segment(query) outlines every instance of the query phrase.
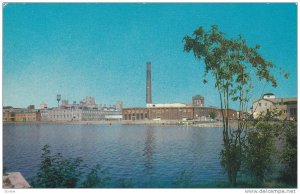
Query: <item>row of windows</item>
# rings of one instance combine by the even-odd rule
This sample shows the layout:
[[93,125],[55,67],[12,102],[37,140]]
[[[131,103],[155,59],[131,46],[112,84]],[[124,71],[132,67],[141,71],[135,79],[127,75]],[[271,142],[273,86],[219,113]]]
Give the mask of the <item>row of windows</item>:
[[36,118],[34,117],[18,117],[17,116],[16,121],[36,121]]
[[[261,103],[258,104],[260,108],[262,105]],[[265,103],[265,107],[266,106],[269,104]]]
[[124,117],[125,120],[141,120],[146,119],[148,118],[148,114],[146,113],[142,113],[138,114],[132,113],[134,114],[125,114]]
[[[72,114],[68,115],[70,114],[66,114],[64,115],[50,115],[50,118],[72,118],[76,117],[76,115],[75,114],[71,115]],[[77,118],[78,116],[79,118],[79,114],[77,114]]]
[[290,111],[290,115],[292,116],[296,116],[297,114],[297,108],[291,108]]
[[[284,103],[282,102],[278,102],[280,103],[275,103],[275,105],[284,105]],[[262,105],[261,101],[260,103],[259,101],[258,106],[261,107]],[[264,106],[268,106],[268,103],[266,102],[265,101]]]

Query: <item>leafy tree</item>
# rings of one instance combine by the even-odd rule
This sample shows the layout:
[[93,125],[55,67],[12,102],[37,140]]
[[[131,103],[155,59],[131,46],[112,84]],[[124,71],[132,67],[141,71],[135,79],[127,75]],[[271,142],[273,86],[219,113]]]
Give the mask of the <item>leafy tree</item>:
[[[261,46],[257,45],[253,48],[248,46],[240,34],[239,38],[233,39],[227,38],[225,34],[219,31],[217,26],[213,25],[209,31],[205,31],[203,27],[196,29],[192,35],[193,36],[186,35],[183,40],[184,44],[184,51],[189,52],[193,52],[194,56],[197,60],[203,60],[205,69],[203,82],[207,83],[205,77],[210,73],[214,79],[216,89],[217,88],[219,95],[223,124],[223,149],[221,152],[221,163],[227,172],[228,178],[232,186],[236,185],[237,174],[241,166],[242,148],[245,132],[247,128],[243,113],[248,109],[247,104],[249,100],[249,93],[253,86],[251,77],[255,77],[256,80],[270,82],[275,87],[277,86],[277,82],[274,76],[270,74],[270,69],[274,67],[273,63],[266,60],[263,57],[258,51]],[[237,128],[230,127],[229,122],[229,109],[230,101],[237,102],[239,106],[240,113],[237,118],[238,126]]]
[[212,117],[213,121],[216,117],[216,112],[210,112],[209,114],[211,119]]
[[255,127],[255,128],[247,133],[246,140],[247,140],[244,146],[245,147],[244,151],[245,155],[245,165],[248,172],[256,178],[258,184],[260,185],[263,183],[266,174],[269,169],[272,160],[271,156],[275,153],[274,142],[275,133],[273,132],[274,125],[267,122],[259,122]]

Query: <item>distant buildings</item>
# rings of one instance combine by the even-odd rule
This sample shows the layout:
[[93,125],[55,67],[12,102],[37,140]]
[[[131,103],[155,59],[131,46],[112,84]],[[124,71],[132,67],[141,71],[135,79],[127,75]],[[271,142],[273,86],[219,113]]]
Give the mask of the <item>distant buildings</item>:
[[47,104],[44,102],[43,101],[40,105],[40,109],[47,109]]
[[26,108],[29,110],[34,110],[35,109],[35,105],[30,105]]
[[62,100],[62,102],[60,106],[56,108],[49,109],[47,119],[48,117],[48,121],[90,121],[113,120],[121,120],[122,118],[122,111],[123,103],[122,101],[118,101],[115,106],[107,106],[97,105],[94,97],[89,96],[79,102],[77,105],[75,100],[73,104],[69,104],[67,100]]
[[48,111],[50,111],[46,108],[47,109],[40,109],[41,119],[41,121],[49,121],[49,116]]
[[10,106],[11,107],[3,107],[3,121],[6,122],[30,122],[41,121],[41,112],[40,114],[39,110],[35,110],[33,105],[31,105],[26,108],[28,109],[14,108]]
[[3,110],[3,122],[14,122],[15,120],[15,112],[12,112]]
[[262,98],[255,101],[253,103],[251,111],[255,119],[270,113],[271,114],[276,113],[279,115],[275,117],[281,120],[285,119],[289,120],[293,120],[297,118],[297,98],[276,98],[274,94],[272,93],[265,93]]
[[18,122],[32,122],[41,121],[41,115],[39,111],[25,111],[23,112],[24,111],[16,113],[15,114],[15,121]]
[[[53,108],[48,108],[46,103],[42,102],[40,105],[40,109],[34,109],[34,105],[27,106],[27,109],[8,107],[3,107],[3,122],[24,122],[47,121],[59,122],[78,121],[89,121],[112,120],[122,120],[122,115],[123,101],[117,101],[116,105],[108,105],[110,106],[102,105],[97,105],[94,97],[86,97],[85,99],[81,100],[79,104],[76,104],[76,101],[73,101],[73,104],[69,104],[67,99],[61,100],[61,104],[57,107]],[[59,95],[59,100],[61,99],[61,95]]]

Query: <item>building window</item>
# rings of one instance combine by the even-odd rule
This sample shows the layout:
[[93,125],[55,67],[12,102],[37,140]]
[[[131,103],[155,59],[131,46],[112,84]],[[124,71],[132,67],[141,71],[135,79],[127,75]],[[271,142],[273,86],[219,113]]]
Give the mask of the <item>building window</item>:
[[145,114],[145,118],[148,118],[148,116],[146,112]]
[[291,108],[290,111],[290,113],[292,117],[296,117],[297,115],[297,109],[295,108]]
[[261,107],[261,103],[259,103],[259,107]]

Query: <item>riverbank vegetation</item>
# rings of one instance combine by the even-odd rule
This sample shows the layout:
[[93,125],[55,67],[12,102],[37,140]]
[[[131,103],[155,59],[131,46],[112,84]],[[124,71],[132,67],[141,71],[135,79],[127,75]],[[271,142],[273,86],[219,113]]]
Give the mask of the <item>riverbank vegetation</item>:
[[192,181],[193,177],[192,172],[187,172],[185,171],[181,172],[173,183],[174,187],[181,188],[297,188],[297,121],[284,121],[271,123],[263,121],[257,121],[257,124],[252,129],[248,131],[242,147],[241,162],[241,167],[238,174],[236,184],[233,186],[230,181],[218,182],[213,182],[213,180],[209,183],[204,184],[195,182]]
[[[41,162],[39,169],[35,177],[30,179],[30,185],[34,188],[81,188],[79,187],[87,188],[102,187],[106,187],[110,179],[106,172],[99,164],[90,169],[87,168],[87,166],[83,165],[83,160],[80,158],[64,158],[60,153],[56,154],[52,154],[49,145],[45,145],[42,149]],[[84,175],[86,179],[81,180]],[[87,174],[84,172],[88,172]]]
[[[295,132],[296,129],[290,130],[297,126],[288,122],[281,122],[277,119],[278,123],[269,123],[269,121],[274,121],[277,115],[277,112],[266,114],[264,120],[256,120],[249,114],[248,110],[249,94],[253,92],[254,84],[254,80],[265,81],[265,83],[270,83],[273,87],[277,87],[277,81],[275,76],[273,75],[274,69],[279,69],[280,73],[286,78],[288,78],[288,73],[284,72],[281,68],[277,68],[273,63],[265,59],[259,52],[260,46],[250,47],[244,38],[240,35],[236,38],[228,38],[224,32],[219,31],[218,26],[213,25],[210,30],[206,30],[202,27],[197,28],[192,35],[186,35],[183,39],[185,52],[192,52],[196,60],[204,64],[203,83],[205,84],[209,81],[205,78],[210,75],[213,79],[215,87],[218,92],[222,115],[223,131],[223,148],[220,154],[221,163],[227,174],[231,187],[237,187],[238,176],[243,173],[240,171],[247,171],[250,177],[254,177],[255,185],[259,185],[263,186],[266,181],[266,176],[270,169],[271,162],[275,160],[290,171],[284,171],[282,180],[294,183],[297,178],[297,168],[296,164],[297,158],[297,134],[289,134]],[[237,119],[237,126],[235,127],[230,125],[229,114],[229,110],[232,103],[238,104],[239,112]],[[284,148],[280,158],[276,160],[274,141],[280,142],[280,138],[284,138]],[[252,121],[247,121],[251,117]]]

